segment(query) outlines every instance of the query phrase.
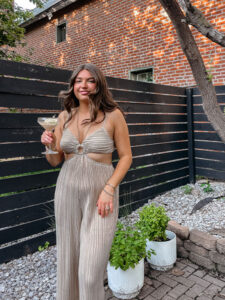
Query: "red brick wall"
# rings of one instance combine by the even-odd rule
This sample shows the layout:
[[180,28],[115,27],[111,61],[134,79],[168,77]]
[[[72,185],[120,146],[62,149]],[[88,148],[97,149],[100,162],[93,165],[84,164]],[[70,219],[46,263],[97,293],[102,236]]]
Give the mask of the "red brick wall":
[[[28,48],[34,48],[30,62],[42,65],[50,64],[61,68],[72,69],[84,62],[90,62],[99,66],[106,75],[123,78],[128,78],[129,70],[137,68],[154,67],[154,82],[164,84],[180,86],[195,85],[190,68],[180,46],[173,27],[165,12],[157,0],[136,0],[132,1],[122,0],[94,0],[62,16],[67,20],[67,40],[58,44],[56,42],[56,26],[59,20],[54,18],[44,25],[30,31],[26,34],[27,47],[21,51],[26,53]],[[196,31],[192,29],[207,68],[212,68],[214,85],[225,84],[225,49],[208,40]],[[217,29],[225,33],[225,0],[192,1],[192,2],[203,11],[209,21],[213,23]]]

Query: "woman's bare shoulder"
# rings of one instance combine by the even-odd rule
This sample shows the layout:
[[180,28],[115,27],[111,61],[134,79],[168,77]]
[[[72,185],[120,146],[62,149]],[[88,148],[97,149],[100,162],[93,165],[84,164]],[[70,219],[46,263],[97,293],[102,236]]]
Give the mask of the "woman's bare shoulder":
[[123,114],[119,108],[116,108],[112,111],[107,113],[109,114],[110,118],[118,118],[119,116],[119,118],[123,117]]
[[[58,116],[58,118],[64,121],[65,121],[69,118],[70,114],[67,110],[63,110]],[[71,111],[71,113],[72,117],[75,112],[76,110],[76,108],[73,108]]]
[[67,121],[68,117],[68,112],[65,110],[64,110],[60,112],[58,116],[58,124],[59,124],[61,129],[62,129],[65,122]]
[[58,116],[58,118],[63,119],[67,117],[68,116],[68,112],[65,110],[64,110],[60,112]]
[[110,119],[113,123],[118,122],[122,120],[124,120],[124,116],[120,109],[116,108],[111,112],[109,112],[109,117]]

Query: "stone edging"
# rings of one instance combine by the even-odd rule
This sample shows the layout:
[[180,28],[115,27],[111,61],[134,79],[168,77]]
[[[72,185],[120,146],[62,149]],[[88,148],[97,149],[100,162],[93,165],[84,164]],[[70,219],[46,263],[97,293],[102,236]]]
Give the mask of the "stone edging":
[[181,225],[174,220],[169,221],[167,229],[175,233],[177,237],[177,256],[183,258],[187,258],[194,263],[207,269],[217,271],[225,275],[225,238],[217,238],[213,236],[208,233],[195,229],[189,230],[189,228]]

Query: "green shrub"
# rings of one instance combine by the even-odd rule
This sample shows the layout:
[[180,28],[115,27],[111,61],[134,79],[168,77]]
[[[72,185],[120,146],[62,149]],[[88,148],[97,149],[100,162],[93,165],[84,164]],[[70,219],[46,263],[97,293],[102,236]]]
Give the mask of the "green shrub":
[[206,183],[202,183],[201,186],[202,187],[204,192],[206,193],[213,192],[214,191],[212,187],[211,186],[211,185],[207,179],[207,182]]
[[38,248],[38,249],[40,252],[46,249],[47,249],[50,244],[47,240],[42,248],[41,244]]
[[146,257],[146,255],[150,258],[154,251],[149,251],[146,253],[146,240],[142,233],[135,228],[128,226],[123,225],[121,222],[117,222],[117,228],[112,245],[110,252],[110,256],[109,261],[110,261],[110,265],[115,267],[115,269],[120,268],[125,271],[129,268],[134,268],[141,259]]
[[163,241],[167,240],[166,233],[166,229],[168,225],[170,218],[166,215],[165,208],[162,206],[155,207],[157,206],[153,203],[149,206],[145,206],[139,213],[140,220],[137,223],[137,228],[141,230],[144,236],[150,241]]
[[196,180],[200,180],[205,179],[205,176],[197,175],[195,176]]
[[183,190],[185,195],[186,194],[191,194],[191,193],[193,189],[194,188],[189,185],[185,185],[181,187]]

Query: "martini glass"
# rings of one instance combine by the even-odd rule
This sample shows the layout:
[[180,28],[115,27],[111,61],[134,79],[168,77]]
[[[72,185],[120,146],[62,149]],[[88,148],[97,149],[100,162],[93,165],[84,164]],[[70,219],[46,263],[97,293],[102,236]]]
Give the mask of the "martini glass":
[[[37,121],[44,129],[49,131],[53,131],[54,127],[55,128],[57,124],[57,118],[53,117],[39,117],[37,120]],[[58,152],[51,149],[51,146],[49,146],[49,148],[44,152],[41,153],[43,154],[57,154]]]

